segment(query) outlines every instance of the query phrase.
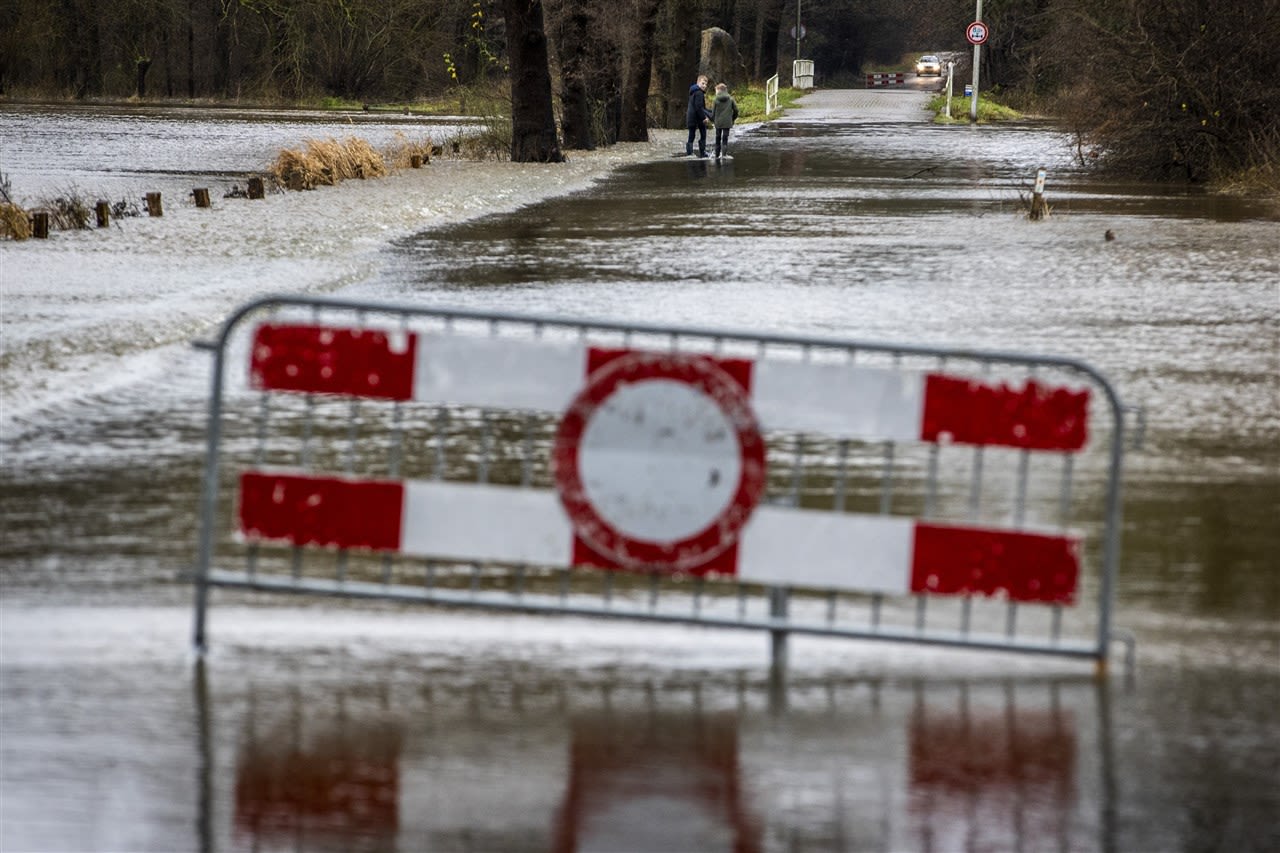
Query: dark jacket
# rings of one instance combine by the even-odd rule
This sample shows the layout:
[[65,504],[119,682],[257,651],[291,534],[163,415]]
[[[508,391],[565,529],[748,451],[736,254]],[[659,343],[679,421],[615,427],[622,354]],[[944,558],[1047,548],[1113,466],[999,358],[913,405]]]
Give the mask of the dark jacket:
[[698,127],[702,125],[703,121],[711,117],[711,113],[706,109],[705,93],[696,82],[690,87],[689,100],[686,115],[686,127]]
[[738,108],[735,101],[729,93],[725,91],[717,94],[713,102],[712,117],[714,126],[718,129],[727,129],[732,127],[739,114]]

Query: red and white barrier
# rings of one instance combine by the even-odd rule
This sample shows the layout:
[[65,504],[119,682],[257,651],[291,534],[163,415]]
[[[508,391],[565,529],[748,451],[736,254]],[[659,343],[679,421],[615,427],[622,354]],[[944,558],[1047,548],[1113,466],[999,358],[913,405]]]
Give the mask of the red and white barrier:
[[342,548],[363,548],[448,559],[727,574],[749,582],[890,593],[995,594],[1021,601],[1071,602],[1079,572],[1077,542],[1061,535],[926,523],[910,518],[820,512],[758,505],[765,488],[765,429],[799,430],[840,438],[961,443],[1073,452],[1085,444],[1088,393],[1027,382],[1021,389],[942,375],[841,365],[592,347],[582,343],[270,324],[256,330],[251,359],[251,383],[264,390],[323,393],[561,413],[551,455],[556,492],[482,484],[362,480],[275,471],[248,471],[241,480],[240,527],[245,537]]
[[906,77],[905,73],[870,73],[866,75],[866,85],[869,87],[891,85],[905,85]]

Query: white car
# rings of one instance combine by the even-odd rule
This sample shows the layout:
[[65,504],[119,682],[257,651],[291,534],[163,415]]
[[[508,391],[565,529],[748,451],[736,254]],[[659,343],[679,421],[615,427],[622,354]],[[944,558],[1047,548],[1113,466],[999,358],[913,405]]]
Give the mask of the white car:
[[915,71],[918,76],[940,76],[942,72],[942,63],[939,57],[935,55],[925,55],[920,57],[919,61],[915,64]]

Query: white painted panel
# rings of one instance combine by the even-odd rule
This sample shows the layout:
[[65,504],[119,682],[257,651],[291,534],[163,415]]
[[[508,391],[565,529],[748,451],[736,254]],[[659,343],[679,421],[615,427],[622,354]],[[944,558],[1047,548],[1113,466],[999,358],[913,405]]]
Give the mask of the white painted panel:
[[406,484],[402,523],[401,551],[406,554],[452,559],[569,566],[574,537],[567,517],[555,492],[486,485],[409,480]]
[[766,506],[760,506],[742,532],[739,545],[739,578],[745,582],[768,583],[843,590],[901,594],[909,591],[913,553],[914,520],[910,518],[844,514]]
[[923,411],[923,376],[916,373],[857,366],[764,360],[754,366],[751,400],[763,429],[790,429],[827,434],[833,437],[903,441],[919,441]]
[[427,333],[420,336],[414,375],[413,399],[419,402],[485,406],[553,412],[563,412],[585,382],[586,360],[584,347],[577,343]]

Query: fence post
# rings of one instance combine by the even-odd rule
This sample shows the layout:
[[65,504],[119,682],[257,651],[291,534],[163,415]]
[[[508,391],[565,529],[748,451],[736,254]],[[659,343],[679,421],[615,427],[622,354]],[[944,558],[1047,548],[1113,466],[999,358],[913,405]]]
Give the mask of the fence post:
[[156,217],[161,217],[163,214],[161,192],[150,192],[145,194],[145,200],[149,216]]
[[208,208],[211,206],[209,190],[206,188],[196,188],[191,192],[194,197],[195,203],[198,208]]
[[31,218],[32,236],[38,239],[47,239],[49,234],[50,214],[45,211],[37,211],[32,214]]
[[110,203],[106,200],[100,200],[96,202],[95,209],[98,228],[108,227],[110,223]]
[[250,199],[262,199],[265,195],[264,183],[262,177],[252,177],[248,179],[248,195]]
[[1037,173],[1031,203],[1030,210],[1028,215],[1030,220],[1037,221],[1043,219],[1048,215],[1048,206],[1044,196],[1044,188],[1046,173],[1045,169],[1040,169]]

